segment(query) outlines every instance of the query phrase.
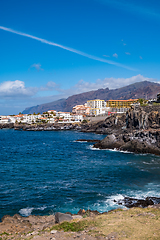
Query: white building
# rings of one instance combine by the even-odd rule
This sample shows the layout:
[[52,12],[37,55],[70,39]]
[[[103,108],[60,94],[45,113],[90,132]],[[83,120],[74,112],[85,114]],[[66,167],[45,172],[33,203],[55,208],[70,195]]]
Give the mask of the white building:
[[94,116],[105,114],[106,110],[106,102],[104,100],[96,99],[95,100],[91,100],[87,101],[87,106],[90,107],[90,115],[96,115]]
[[60,119],[61,118],[71,120],[72,116],[70,113],[71,112],[58,112],[57,115]]
[[6,116],[0,116],[0,123],[3,124],[10,123],[10,119]]
[[102,108],[106,107],[106,102],[104,100],[96,99],[95,100],[91,100],[87,101],[87,106],[91,108]]
[[83,121],[84,117],[83,119],[83,115],[73,115],[72,118],[73,119],[78,122],[79,122]]

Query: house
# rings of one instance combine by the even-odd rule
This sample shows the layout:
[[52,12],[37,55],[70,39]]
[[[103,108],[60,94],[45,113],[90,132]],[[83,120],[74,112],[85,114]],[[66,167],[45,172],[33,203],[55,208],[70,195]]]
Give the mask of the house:
[[89,113],[90,107],[86,107],[88,106],[85,104],[83,105],[77,105],[73,107],[72,112],[73,114],[80,115],[89,115],[90,111]]

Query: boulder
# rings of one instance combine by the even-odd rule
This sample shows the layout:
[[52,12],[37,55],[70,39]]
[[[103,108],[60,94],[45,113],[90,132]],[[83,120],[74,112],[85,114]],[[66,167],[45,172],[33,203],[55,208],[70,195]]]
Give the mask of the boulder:
[[74,218],[69,214],[66,214],[58,212],[55,214],[55,223],[60,223],[64,221],[70,221]]
[[102,149],[112,149],[116,148],[118,149],[124,142],[116,137],[114,134],[111,134],[109,135],[103,139],[103,140],[98,143],[94,144],[94,147]]

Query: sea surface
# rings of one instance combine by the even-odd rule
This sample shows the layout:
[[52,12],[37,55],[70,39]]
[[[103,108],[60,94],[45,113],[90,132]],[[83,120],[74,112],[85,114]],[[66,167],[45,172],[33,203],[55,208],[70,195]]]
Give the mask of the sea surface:
[[155,196],[160,197],[160,157],[152,155],[138,155],[130,153],[115,151],[94,149],[91,143],[83,142],[76,142],[77,139],[103,139],[105,135],[99,135],[92,133],[83,133],[76,131],[44,131],[40,132],[24,131],[17,131],[10,129],[2,129],[0,132],[0,218],[7,214],[12,215],[19,213],[23,216],[27,216],[31,214],[38,214],[40,215],[51,214],[57,211],[77,213],[80,208],[87,209],[97,210],[101,212],[107,211],[118,207],[113,200],[122,199],[126,196],[141,198],[148,196]]

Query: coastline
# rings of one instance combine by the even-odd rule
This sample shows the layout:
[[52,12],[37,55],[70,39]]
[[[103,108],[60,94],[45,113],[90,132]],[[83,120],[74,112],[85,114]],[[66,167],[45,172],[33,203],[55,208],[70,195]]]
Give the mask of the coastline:
[[0,238],[5,240],[14,239],[36,239],[40,240],[47,239],[54,239],[58,240],[63,239],[71,239],[69,240],[76,239],[100,240],[107,239],[145,239],[155,237],[156,240],[159,235],[160,211],[160,203],[159,205],[151,206],[150,205],[146,208],[141,208],[135,207],[128,209],[122,209],[118,208],[107,212],[101,213],[94,211],[87,210],[87,211],[80,209],[78,213],[73,215],[69,213],[64,214],[62,213],[57,213],[54,215],[43,216],[39,216],[31,215],[27,217],[23,217],[17,214],[12,217],[7,215],[3,217],[2,222],[0,222]]

